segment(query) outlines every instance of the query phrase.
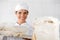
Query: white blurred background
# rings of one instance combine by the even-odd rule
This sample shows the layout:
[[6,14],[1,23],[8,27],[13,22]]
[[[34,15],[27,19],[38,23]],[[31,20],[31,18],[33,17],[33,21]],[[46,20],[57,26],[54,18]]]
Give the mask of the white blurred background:
[[0,0],[0,23],[5,22],[16,22],[15,12],[14,9],[18,2],[19,3],[23,1],[26,2],[29,6],[30,7],[30,11],[29,15],[27,19],[29,23],[32,22],[35,17],[39,17],[48,16],[52,16],[57,18],[60,19],[60,0]]
[[60,0],[0,0],[0,22],[15,22],[16,20],[15,14],[14,11],[15,13],[14,9],[18,2],[19,3],[23,1],[26,2],[29,6],[30,7],[30,11],[29,15],[28,20],[31,21],[36,17],[48,16],[52,16],[57,18],[60,19]]

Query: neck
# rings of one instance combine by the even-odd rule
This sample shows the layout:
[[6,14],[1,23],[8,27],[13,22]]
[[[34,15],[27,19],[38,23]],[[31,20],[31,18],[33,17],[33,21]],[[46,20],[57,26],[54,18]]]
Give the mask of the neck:
[[20,24],[25,23],[27,21],[18,19],[17,23]]

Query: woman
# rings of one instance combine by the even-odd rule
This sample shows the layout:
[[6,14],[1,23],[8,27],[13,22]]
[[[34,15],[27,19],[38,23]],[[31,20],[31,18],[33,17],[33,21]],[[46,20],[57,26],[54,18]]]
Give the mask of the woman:
[[[29,8],[28,7],[27,4],[23,3],[17,5],[15,9],[15,14],[17,18],[17,22],[16,22],[15,26],[21,27],[22,28],[22,30],[20,30],[20,31],[22,31],[22,33],[20,33],[20,36],[22,35],[26,35],[27,37],[11,37],[11,36],[7,37],[6,36],[3,38],[3,40],[33,40],[34,39],[34,34],[33,34],[33,27],[32,27],[26,22],[26,18],[27,18],[29,12],[29,10],[28,10]],[[18,30],[19,31],[19,30]],[[23,30],[23,31],[22,30]],[[32,38],[33,38],[33,39]]]

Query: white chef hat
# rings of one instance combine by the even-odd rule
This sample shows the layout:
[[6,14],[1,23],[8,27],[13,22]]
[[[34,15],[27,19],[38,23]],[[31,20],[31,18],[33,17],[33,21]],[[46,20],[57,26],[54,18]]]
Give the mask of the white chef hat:
[[25,9],[25,10],[29,11],[29,8],[27,4],[23,2],[16,5],[18,6],[15,7],[15,11],[17,11],[21,9]]

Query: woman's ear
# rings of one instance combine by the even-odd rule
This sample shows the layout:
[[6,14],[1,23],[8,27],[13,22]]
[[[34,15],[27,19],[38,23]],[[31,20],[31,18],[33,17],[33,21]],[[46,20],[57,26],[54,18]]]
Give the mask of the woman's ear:
[[15,14],[17,14],[17,11],[15,11]]
[[15,11],[15,17],[17,15],[17,11]]
[[27,16],[29,12],[27,10]]
[[26,12],[29,13],[29,11]]

